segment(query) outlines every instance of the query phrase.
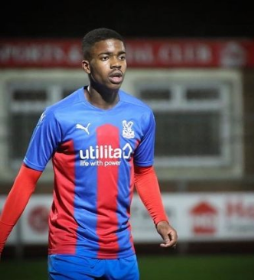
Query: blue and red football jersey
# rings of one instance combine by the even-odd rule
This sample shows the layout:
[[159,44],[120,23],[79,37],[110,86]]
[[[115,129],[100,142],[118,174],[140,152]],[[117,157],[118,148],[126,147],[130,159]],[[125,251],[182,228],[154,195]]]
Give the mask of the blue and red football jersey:
[[27,166],[36,170],[43,171],[50,159],[52,159],[54,174],[54,185],[53,202],[49,220],[49,254],[76,254],[88,257],[103,258],[112,258],[127,257],[135,253],[129,220],[131,203],[134,187],[134,165],[141,166],[152,166],[154,158],[154,148],[155,122],[152,110],[140,100],[120,90],[119,95],[119,101],[112,109],[104,110],[91,105],[86,99],[84,92],[84,88],[80,88],[69,96],[49,107],[44,111],[32,135],[24,161]]

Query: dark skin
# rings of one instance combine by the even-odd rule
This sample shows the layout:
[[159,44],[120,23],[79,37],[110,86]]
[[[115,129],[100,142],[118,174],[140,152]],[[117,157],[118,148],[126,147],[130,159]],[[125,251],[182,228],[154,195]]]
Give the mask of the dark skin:
[[[118,92],[122,84],[127,67],[125,47],[122,41],[114,39],[110,39],[98,42],[92,47],[89,58],[82,60],[82,69],[87,73],[90,81],[89,89],[85,91],[86,98],[92,105],[105,110],[113,107],[119,102]],[[177,242],[177,231],[166,221],[160,221],[156,226],[157,231],[164,241],[159,245],[162,247],[175,247]]]
[[85,93],[87,98],[93,105],[103,109],[108,109],[114,106],[118,101],[118,91],[122,84],[127,66],[125,52],[125,48],[123,42],[117,40],[111,39],[109,40],[101,41],[96,43],[93,47],[91,51],[90,59],[84,60],[82,62],[82,66],[85,72],[88,74],[90,82],[89,90]]

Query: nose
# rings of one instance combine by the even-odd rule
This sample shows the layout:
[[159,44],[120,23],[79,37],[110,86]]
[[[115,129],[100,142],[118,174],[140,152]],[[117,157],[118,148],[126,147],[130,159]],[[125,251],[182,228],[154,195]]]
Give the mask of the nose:
[[122,64],[121,60],[117,57],[112,57],[111,62],[111,68],[121,68]]

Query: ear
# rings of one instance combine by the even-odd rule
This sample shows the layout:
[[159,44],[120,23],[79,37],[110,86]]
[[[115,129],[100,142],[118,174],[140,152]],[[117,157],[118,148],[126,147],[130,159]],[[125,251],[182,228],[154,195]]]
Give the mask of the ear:
[[91,73],[90,69],[90,65],[88,60],[82,60],[82,67],[84,71],[88,74],[90,74]]

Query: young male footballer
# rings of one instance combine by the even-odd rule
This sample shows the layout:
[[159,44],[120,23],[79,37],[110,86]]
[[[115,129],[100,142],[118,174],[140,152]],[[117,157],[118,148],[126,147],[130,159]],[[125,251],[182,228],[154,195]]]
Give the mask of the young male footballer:
[[0,218],[0,253],[9,235],[21,215],[35,189],[37,183],[49,160],[52,160],[54,175],[53,201],[49,219],[48,262],[48,274],[50,280],[79,280],[104,279],[139,280],[139,272],[130,223],[130,208],[135,187],[141,199],[148,211],[162,240],[161,247],[175,247],[177,240],[177,232],[170,224],[163,205],[159,186],[154,167],[155,119],[152,110],[142,101],[120,89],[127,68],[125,43],[121,35],[115,31],[107,28],[97,28],[89,32],[83,37],[82,46],[83,56],[82,67],[89,79],[89,84],[76,90],[67,97],[45,109],[36,125],[20,170],[8,195]]

